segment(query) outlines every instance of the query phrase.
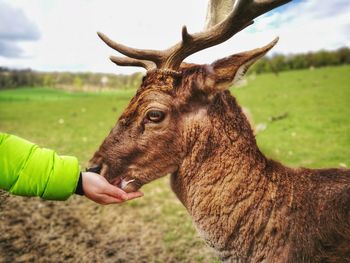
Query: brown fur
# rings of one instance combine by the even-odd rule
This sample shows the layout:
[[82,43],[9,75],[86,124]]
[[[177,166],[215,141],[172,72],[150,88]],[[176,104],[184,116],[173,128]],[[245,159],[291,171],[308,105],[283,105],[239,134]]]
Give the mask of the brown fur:
[[[198,231],[224,262],[350,262],[350,171],[345,169],[291,169],[275,161],[267,159],[259,150],[249,123],[235,99],[229,92],[218,88],[227,79],[226,87],[233,79],[239,68],[246,63],[247,58],[237,63],[238,56],[234,56],[207,66],[184,65],[179,72],[156,70],[147,73],[141,86],[114,128],[94,156],[92,163],[105,165],[104,175],[111,180],[116,177],[137,179],[133,184],[135,189],[171,172],[171,187],[190,214]],[[165,119],[159,123],[150,123],[144,120],[149,106],[165,111]]]

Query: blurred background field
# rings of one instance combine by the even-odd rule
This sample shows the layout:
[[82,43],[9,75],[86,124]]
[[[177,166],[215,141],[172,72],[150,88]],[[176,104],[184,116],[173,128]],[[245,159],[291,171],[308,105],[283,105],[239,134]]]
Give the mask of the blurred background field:
[[[144,187],[145,197],[117,206],[99,206],[81,197],[73,197],[67,202],[47,202],[34,198],[13,197],[2,193],[0,203],[0,262],[200,262],[217,262],[216,258],[197,235],[186,211],[171,191],[167,176]],[[231,92],[249,112],[257,134],[256,138],[261,149],[267,156],[279,160],[289,166],[320,167],[349,167],[350,160],[350,66],[340,66],[259,74],[250,74],[240,88],[232,88]],[[112,127],[134,93],[135,89],[104,90],[97,92],[87,92],[41,87],[32,88],[7,89],[0,91],[0,131],[18,135],[45,147],[54,149],[61,154],[78,156],[83,169],[87,162]]]

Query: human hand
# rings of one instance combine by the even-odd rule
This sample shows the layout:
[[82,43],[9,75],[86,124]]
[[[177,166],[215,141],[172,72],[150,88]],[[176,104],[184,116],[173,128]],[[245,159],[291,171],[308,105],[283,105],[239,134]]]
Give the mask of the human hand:
[[121,203],[125,201],[129,200],[143,196],[143,192],[137,192],[127,193],[118,187],[109,183],[104,177],[98,174],[90,172],[82,172],[82,185],[85,196],[91,200],[97,203],[105,205],[110,204],[117,203]]

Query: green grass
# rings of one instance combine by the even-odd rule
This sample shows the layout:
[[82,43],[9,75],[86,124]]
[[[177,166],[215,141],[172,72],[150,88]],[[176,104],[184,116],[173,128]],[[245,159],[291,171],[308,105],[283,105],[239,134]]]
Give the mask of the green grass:
[[[350,166],[350,66],[334,67],[312,70],[294,71],[282,73],[278,76],[271,74],[258,76],[256,80],[248,80],[249,86],[242,89],[233,90],[240,103],[249,108],[253,116],[253,120],[255,124],[263,123],[267,125],[267,129],[257,134],[257,140],[260,147],[267,156],[280,160],[284,163],[293,166],[320,167],[337,167],[342,163]],[[287,118],[273,122],[268,120],[273,116],[280,116],[287,113]]]
[[64,91],[60,89],[47,88],[41,87],[43,88],[32,88],[10,89],[2,91],[1,90],[0,101],[49,101],[66,100],[86,98],[106,97],[110,96],[114,96],[123,99],[129,99],[134,94],[135,90],[130,89],[124,90],[107,91],[95,92],[72,92]]
[[67,92],[62,90],[45,88],[23,88],[19,89],[8,90],[0,92],[0,130],[18,135],[33,141],[46,147],[52,148],[63,154],[68,154],[77,156],[82,162],[82,166],[86,163],[110,129],[114,125],[117,118],[135,91],[132,90],[98,93]]
[[[263,123],[267,128],[257,134],[257,141],[263,152],[268,156],[279,160],[288,165],[312,167],[336,167],[342,164],[350,165],[350,66],[339,67],[281,73],[277,76],[269,74],[248,78],[248,86],[238,89],[232,89],[232,93],[236,96],[241,105],[248,108],[251,113],[255,125]],[[135,91],[128,90],[105,93],[71,93],[60,90],[44,88],[25,88],[13,90],[0,91],[0,131],[15,134],[37,143],[42,146],[55,149],[61,154],[74,155],[78,157],[83,167],[113,126]],[[168,177],[144,186],[145,197],[129,202],[115,210],[109,207],[98,208],[99,214],[84,219],[87,226],[98,220],[107,220],[112,214],[123,215],[118,224],[120,228],[114,227],[108,231],[110,240],[124,234],[120,230],[128,229],[132,234],[138,223],[142,222],[142,229],[152,228],[151,234],[144,237],[148,243],[156,248],[162,247],[163,253],[147,257],[156,258],[155,262],[217,262],[214,256],[207,251],[203,243],[197,236],[187,213],[171,192],[168,183]],[[271,122],[270,118],[286,114],[288,116],[280,120]],[[141,256],[146,257],[146,253],[155,253],[145,250]],[[97,229],[92,230],[98,235]],[[131,254],[134,248],[130,247]],[[134,215],[135,219],[129,219]],[[73,201],[72,206],[76,205]]]

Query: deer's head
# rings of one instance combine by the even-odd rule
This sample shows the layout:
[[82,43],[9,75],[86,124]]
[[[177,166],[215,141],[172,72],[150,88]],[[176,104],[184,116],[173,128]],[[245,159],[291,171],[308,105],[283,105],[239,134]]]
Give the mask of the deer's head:
[[118,57],[112,56],[111,60],[118,65],[125,66],[140,66],[146,68],[147,72],[140,87],[119,119],[116,125],[104,141],[90,162],[94,165],[102,166],[102,174],[112,181],[116,178],[122,178],[121,186],[128,192],[137,190],[144,184],[170,173],[176,172],[184,158],[191,149],[191,139],[199,134],[190,134],[195,126],[200,129],[203,125],[210,124],[208,110],[215,102],[215,97],[221,94],[245,73],[249,66],[261,57],[277,43],[277,39],[264,47],[233,55],[208,65],[187,64],[182,61],[187,57],[196,52],[223,42],[253,22],[254,18],[288,1],[289,0],[237,0],[234,5],[233,10],[225,20],[204,32],[193,34],[188,33],[185,26],[182,31],[182,41],[166,50],[161,51],[133,49],[117,43],[100,33],[100,37],[107,45],[125,55],[127,57]]

